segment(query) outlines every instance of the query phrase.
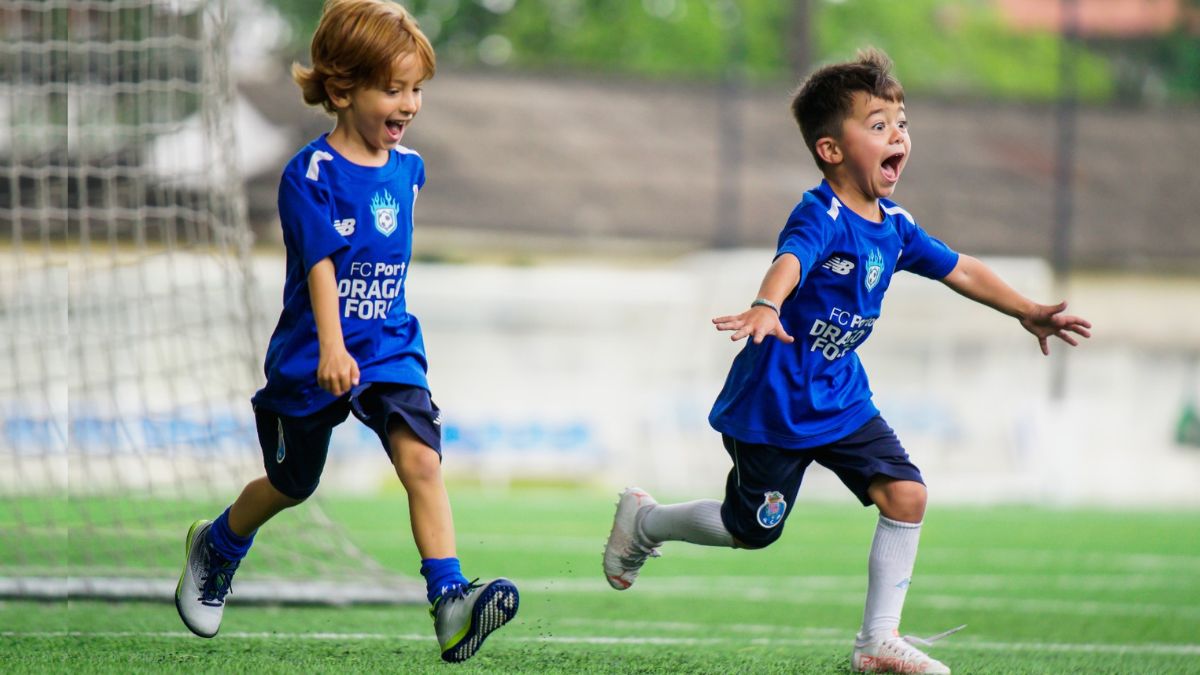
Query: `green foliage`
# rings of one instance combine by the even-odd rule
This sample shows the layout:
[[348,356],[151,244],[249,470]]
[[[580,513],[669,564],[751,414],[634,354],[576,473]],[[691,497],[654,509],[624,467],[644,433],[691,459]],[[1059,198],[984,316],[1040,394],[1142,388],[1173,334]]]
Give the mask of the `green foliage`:
[[[841,3],[821,2],[816,18],[819,52],[825,62],[852,58],[859,46],[872,45],[886,51],[896,63],[897,73],[907,91],[1022,99],[1055,99],[1059,94],[1061,39],[1055,34],[1016,34],[1004,29],[988,3],[941,0],[910,0],[900,3],[889,0],[859,0]],[[1112,93],[1112,79],[1105,61],[1081,48],[1068,53],[1075,59],[1077,95],[1094,101],[1106,98]]]
[[[1056,33],[1016,33],[1004,26],[989,0],[571,0],[407,0],[407,4],[431,38],[444,64],[537,70],[582,70],[630,74],[648,78],[710,79],[738,71],[755,80],[795,80],[788,58],[789,46],[797,41],[811,43],[815,63],[851,58],[860,47],[875,46],[889,52],[908,91],[943,95],[1024,100],[1050,100],[1061,96],[1060,65],[1065,49]],[[1167,91],[1167,96],[1185,99],[1200,96],[1200,54],[1195,37],[1182,32],[1147,42],[1141,63]],[[1066,50],[1074,61],[1074,93],[1084,101],[1107,101],[1119,97],[1138,100],[1147,94],[1122,88],[1114,71],[1124,57],[1118,45],[1079,44]],[[269,0],[287,19],[293,30],[292,50],[302,55],[320,14],[321,0]],[[796,24],[793,13],[807,6],[811,36],[790,35]]]

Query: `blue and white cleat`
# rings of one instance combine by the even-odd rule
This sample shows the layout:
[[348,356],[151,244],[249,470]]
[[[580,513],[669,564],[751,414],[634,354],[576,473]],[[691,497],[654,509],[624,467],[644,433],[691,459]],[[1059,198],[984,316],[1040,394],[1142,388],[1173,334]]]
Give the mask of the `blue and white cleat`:
[[185,566],[178,583],[175,595],[175,602],[179,615],[187,627],[195,634],[207,638],[215,637],[219,629],[225,605],[225,597],[232,590],[231,581],[239,563],[228,562],[216,555],[209,544],[209,532],[212,521],[198,520],[191,525],[186,538],[186,557]]
[[487,636],[515,617],[519,606],[519,593],[517,587],[507,579],[499,578],[482,585],[471,582],[467,587],[460,587],[439,597],[430,611],[435,623],[435,630],[440,647],[442,660],[449,662],[462,662],[473,656],[479,649]]

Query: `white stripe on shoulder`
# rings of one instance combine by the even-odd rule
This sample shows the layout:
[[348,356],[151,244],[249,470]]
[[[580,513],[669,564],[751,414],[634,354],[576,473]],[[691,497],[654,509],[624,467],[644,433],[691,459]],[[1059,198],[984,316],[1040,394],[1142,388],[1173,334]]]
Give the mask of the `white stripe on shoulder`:
[[839,201],[835,196],[831,200],[832,204],[830,208],[826,211],[827,215],[832,219],[836,221],[839,215],[840,211],[841,205]]
[[411,154],[420,157],[420,155],[417,151],[402,145],[396,145],[395,151],[403,155],[407,155]]
[[306,174],[307,179],[315,181],[319,180],[319,164],[321,161],[332,160],[334,155],[318,149],[310,158]]
[[898,205],[891,206],[884,206],[883,210],[886,214],[891,215],[902,214],[910,223],[915,224],[915,220],[911,214],[903,208]]

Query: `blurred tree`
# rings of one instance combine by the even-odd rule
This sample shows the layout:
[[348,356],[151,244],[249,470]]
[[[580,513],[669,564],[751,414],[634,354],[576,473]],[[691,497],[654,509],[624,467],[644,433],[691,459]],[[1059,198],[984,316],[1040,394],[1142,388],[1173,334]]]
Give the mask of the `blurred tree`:
[[[992,0],[656,0],[407,0],[404,4],[412,10],[438,50],[440,61],[445,65],[543,70],[585,70],[626,73],[652,78],[719,79],[727,68],[729,28],[737,26],[744,44],[739,56],[743,73],[752,80],[796,79],[818,63],[849,58],[861,47],[875,45],[891,54],[909,91],[955,96],[1047,100],[1057,97],[1060,38],[1055,32],[1017,33],[1004,25]],[[1144,99],[1147,92],[1159,97],[1200,100],[1200,51],[1193,27],[1184,26],[1166,37],[1127,43],[1089,41],[1076,46],[1077,89],[1080,100]],[[289,58],[304,58],[309,37],[320,15],[322,0],[266,0],[280,11],[293,30]],[[1193,13],[1200,0],[1187,0]]]

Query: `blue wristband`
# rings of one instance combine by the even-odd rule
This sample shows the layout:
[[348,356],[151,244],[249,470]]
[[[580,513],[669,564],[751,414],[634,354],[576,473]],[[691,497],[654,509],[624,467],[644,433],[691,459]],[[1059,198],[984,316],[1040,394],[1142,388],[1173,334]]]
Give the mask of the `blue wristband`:
[[774,310],[777,315],[780,315],[780,307],[773,302],[764,298],[756,298],[751,304],[751,308],[759,306],[764,306]]

